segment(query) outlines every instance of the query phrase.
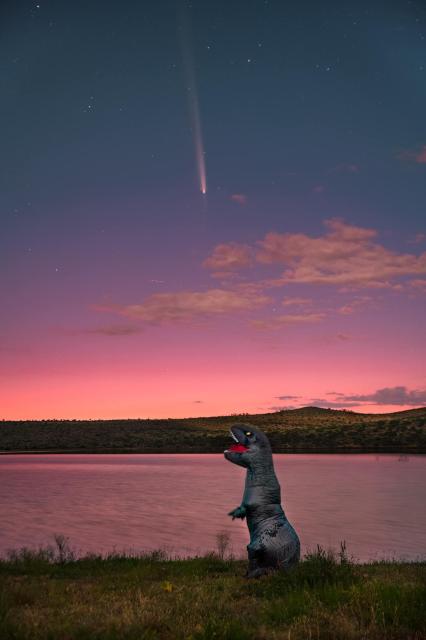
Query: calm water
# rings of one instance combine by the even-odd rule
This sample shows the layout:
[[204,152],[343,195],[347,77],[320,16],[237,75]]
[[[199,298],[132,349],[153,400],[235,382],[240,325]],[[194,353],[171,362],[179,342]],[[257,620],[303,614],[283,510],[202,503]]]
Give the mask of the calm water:
[[[62,533],[70,538],[72,546],[81,552],[106,552],[115,549],[135,552],[162,548],[172,553],[186,555],[206,552],[216,549],[216,533],[223,531],[230,533],[232,550],[236,556],[244,555],[248,537],[245,522],[231,520],[226,513],[240,504],[246,471],[225,461],[222,455],[179,455],[14,455],[0,457],[0,554],[11,548],[40,545],[52,542],[53,533]],[[281,485],[285,512],[299,533],[304,551],[317,545],[338,548],[341,540],[346,541],[349,552],[361,560],[392,556],[414,559],[426,556],[426,511],[425,506],[426,456],[370,455],[274,455],[276,471]]]

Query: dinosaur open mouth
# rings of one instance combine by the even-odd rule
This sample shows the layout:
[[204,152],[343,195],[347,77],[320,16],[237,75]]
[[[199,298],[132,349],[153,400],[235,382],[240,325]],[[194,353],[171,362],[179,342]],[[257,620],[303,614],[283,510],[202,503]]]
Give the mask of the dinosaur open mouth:
[[227,448],[225,452],[243,453],[249,450],[249,448],[243,444],[239,442],[239,441],[231,429],[230,433],[234,441],[234,443]]
[[237,452],[241,453],[244,452],[248,451],[248,447],[240,443],[234,443],[236,444],[232,444],[228,449],[228,451]]

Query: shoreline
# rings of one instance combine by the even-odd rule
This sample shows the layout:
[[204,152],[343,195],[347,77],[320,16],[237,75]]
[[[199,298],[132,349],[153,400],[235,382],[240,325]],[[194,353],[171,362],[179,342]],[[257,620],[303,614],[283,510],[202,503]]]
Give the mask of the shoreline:
[[[0,451],[0,456],[17,455],[80,455],[84,454],[91,455],[123,455],[127,454],[148,455],[222,455],[223,451],[179,450],[166,450],[162,449],[154,450],[130,449],[106,449],[73,449],[19,450],[9,450]],[[392,448],[387,448],[375,449],[369,448],[361,449],[337,448],[311,449],[303,448],[299,449],[277,450],[272,451],[274,455],[294,455],[298,454],[313,455],[363,455],[367,454],[372,455],[398,455],[402,456],[417,455],[426,455],[426,448],[416,449],[410,449]]]

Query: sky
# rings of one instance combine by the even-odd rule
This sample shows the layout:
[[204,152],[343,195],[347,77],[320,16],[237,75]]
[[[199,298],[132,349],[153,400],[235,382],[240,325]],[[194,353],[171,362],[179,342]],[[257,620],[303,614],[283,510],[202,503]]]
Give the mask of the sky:
[[2,419],[182,417],[265,412],[308,405],[380,413],[426,405],[425,345],[426,233],[426,5],[422,1],[285,2],[278,0],[155,2],[117,1],[5,0],[0,7],[1,144],[0,149],[0,410]]

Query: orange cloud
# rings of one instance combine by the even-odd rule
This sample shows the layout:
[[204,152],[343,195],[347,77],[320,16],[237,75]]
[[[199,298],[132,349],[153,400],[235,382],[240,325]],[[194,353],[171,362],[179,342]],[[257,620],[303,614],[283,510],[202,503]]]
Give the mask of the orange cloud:
[[400,254],[387,249],[375,241],[376,230],[348,225],[338,218],[324,221],[328,231],[324,236],[314,237],[301,233],[297,234],[287,233],[281,234],[273,232],[268,234],[259,242],[260,248],[256,257],[259,262],[266,264],[283,264],[288,266],[281,279],[282,284],[291,283],[307,284],[348,285],[363,287],[389,287],[389,280],[402,276],[421,274],[426,273],[426,252],[418,256],[411,254]]
[[410,286],[419,292],[426,292],[426,279],[415,279],[409,282]]
[[292,314],[282,315],[265,320],[254,320],[250,323],[254,328],[262,330],[269,329],[278,329],[288,325],[310,324],[320,322],[326,317],[324,313],[312,313],[310,314]]
[[344,305],[338,309],[339,313],[345,315],[349,315],[355,312],[355,311],[368,305],[371,300],[371,296],[361,296],[354,299],[350,302]]
[[125,305],[95,306],[96,310],[116,313],[126,317],[139,320],[149,324],[185,323],[200,318],[214,317],[235,312],[248,311],[262,307],[270,301],[270,297],[248,290],[234,291],[223,289],[211,289],[203,292],[185,291],[173,293],[159,293],[151,295],[143,302],[139,304]]
[[216,246],[212,254],[204,261],[203,266],[216,271],[225,271],[225,272],[244,267],[249,266],[252,261],[252,249],[247,245],[235,243],[230,243],[228,244],[220,244]]
[[288,297],[283,300],[281,304],[284,306],[301,306],[308,305],[312,303],[312,299],[308,298],[294,297]]

